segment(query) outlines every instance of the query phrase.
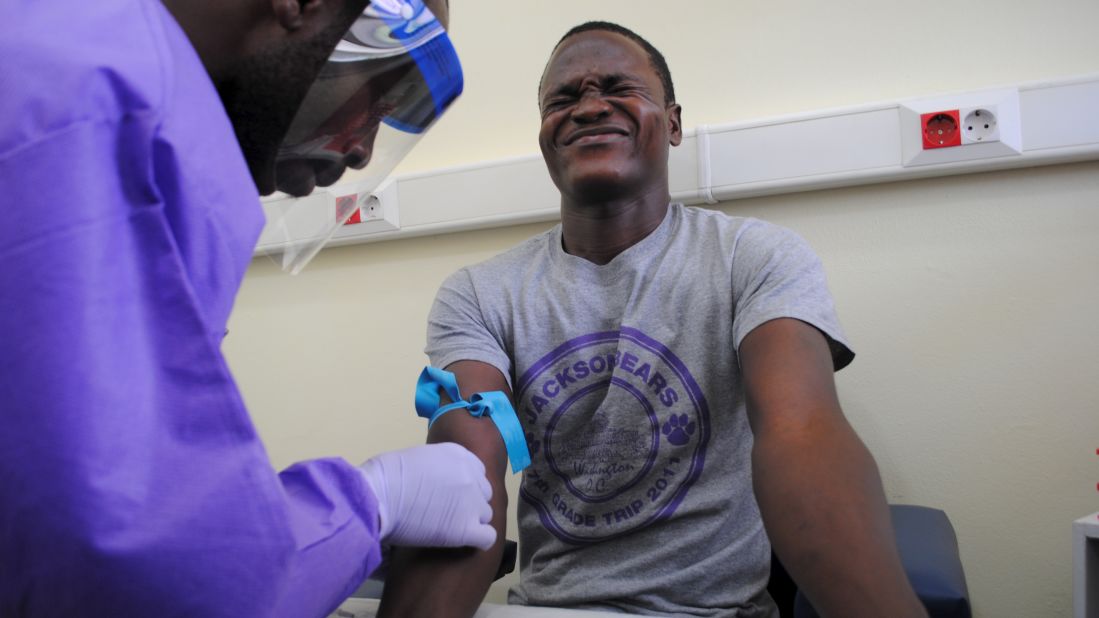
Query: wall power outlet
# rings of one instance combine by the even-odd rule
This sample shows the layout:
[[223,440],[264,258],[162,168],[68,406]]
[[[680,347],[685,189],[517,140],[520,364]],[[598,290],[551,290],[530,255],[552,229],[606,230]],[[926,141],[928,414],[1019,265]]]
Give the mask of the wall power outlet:
[[1003,89],[940,97],[903,101],[899,107],[904,167],[931,165],[978,159],[1020,155],[1022,146],[1018,89]]

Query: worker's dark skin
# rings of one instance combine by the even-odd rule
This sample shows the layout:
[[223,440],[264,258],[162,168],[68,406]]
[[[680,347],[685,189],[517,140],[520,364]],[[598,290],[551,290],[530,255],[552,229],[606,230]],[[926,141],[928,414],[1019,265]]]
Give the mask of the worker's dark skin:
[[[363,0],[161,0],[187,35],[221,97],[258,190],[264,195],[274,192],[277,186],[276,161],[278,150],[305,95],[340,38],[370,2]],[[446,27],[449,22],[448,0],[425,0],[425,4]]]

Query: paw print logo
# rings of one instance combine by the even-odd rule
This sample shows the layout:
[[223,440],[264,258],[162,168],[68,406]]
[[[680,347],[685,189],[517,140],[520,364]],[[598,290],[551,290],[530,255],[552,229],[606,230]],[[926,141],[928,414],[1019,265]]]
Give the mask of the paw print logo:
[[687,414],[673,415],[662,425],[662,432],[667,438],[670,443],[677,446],[681,446],[688,443],[696,428],[696,423],[690,420]]
[[540,449],[540,441],[536,439],[533,433],[529,432],[526,435],[526,440],[528,445],[528,449],[531,456],[535,455]]

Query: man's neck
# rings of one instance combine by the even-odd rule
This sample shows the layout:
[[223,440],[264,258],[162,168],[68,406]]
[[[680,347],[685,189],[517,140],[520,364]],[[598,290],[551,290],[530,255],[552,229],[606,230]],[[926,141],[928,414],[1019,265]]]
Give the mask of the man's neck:
[[562,235],[563,249],[568,253],[599,265],[609,263],[613,258],[645,238],[661,224],[669,208],[669,198],[666,185],[661,190],[617,200],[581,203],[562,196]]

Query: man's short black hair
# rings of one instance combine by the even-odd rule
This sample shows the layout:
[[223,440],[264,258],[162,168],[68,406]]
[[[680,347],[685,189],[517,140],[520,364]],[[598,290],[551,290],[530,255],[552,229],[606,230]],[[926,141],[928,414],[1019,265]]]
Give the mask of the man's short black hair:
[[639,44],[646,52],[653,68],[659,76],[665,95],[665,104],[669,105],[675,102],[674,88],[669,68],[661,52],[645,39],[633,31],[623,26],[614,23],[603,21],[590,21],[571,28],[558,42],[554,48],[554,52],[567,39],[577,34],[596,30],[613,32],[624,36]]

